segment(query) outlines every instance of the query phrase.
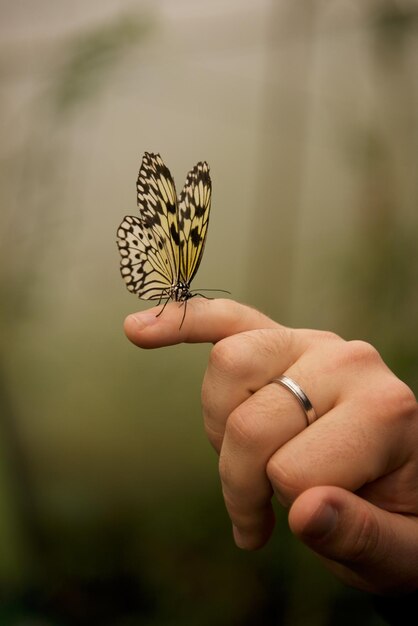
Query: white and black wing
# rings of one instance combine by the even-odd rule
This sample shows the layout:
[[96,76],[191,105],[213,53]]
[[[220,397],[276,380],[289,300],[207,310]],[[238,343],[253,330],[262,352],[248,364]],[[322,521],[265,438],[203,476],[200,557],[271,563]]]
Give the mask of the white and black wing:
[[208,226],[211,203],[211,182],[208,163],[200,161],[189,173],[179,199],[179,224],[180,246],[180,280],[189,285],[198,270],[204,250]]
[[172,287],[178,282],[180,269],[179,260],[179,233],[177,199],[174,181],[168,169],[163,162],[159,154],[145,153],[142,162],[137,181],[137,202],[139,209],[139,216],[126,216],[117,230],[117,242],[121,258],[121,273],[128,289],[140,298],[148,300],[158,300],[170,295]]

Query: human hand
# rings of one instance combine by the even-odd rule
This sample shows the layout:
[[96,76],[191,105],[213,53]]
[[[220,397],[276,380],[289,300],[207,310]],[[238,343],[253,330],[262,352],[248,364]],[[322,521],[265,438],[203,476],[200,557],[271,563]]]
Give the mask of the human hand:
[[[332,333],[303,329],[297,330],[284,327],[257,311],[229,300],[195,299],[187,302],[187,316],[179,331],[182,312],[176,303],[169,303],[160,317],[155,317],[160,307],[130,316],[125,320],[125,332],[132,342],[143,348],[153,348],[180,343],[214,342],[202,389],[202,404],[207,436],[218,453],[222,488],[237,545],[250,550],[264,546],[273,531],[274,517],[271,501],[273,494],[289,511],[289,523],[294,534],[319,555],[327,566],[346,583],[374,593],[405,592],[418,589],[418,407],[412,391],[391,372],[373,347],[361,341],[346,341]],[[282,386],[269,382],[285,373],[298,382],[311,401],[319,419],[308,427],[305,414],[293,395]]]

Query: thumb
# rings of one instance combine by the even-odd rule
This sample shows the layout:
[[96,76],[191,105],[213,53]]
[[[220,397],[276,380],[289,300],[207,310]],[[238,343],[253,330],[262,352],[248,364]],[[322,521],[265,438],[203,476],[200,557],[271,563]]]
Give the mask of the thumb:
[[354,494],[339,487],[313,487],[302,493],[294,502],[289,513],[289,522],[292,532],[310,548],[326,560],[326,565],[346,583],[373,593],[398,592],[407,592],[418,588],[418,518],[390,512],[383,510]]

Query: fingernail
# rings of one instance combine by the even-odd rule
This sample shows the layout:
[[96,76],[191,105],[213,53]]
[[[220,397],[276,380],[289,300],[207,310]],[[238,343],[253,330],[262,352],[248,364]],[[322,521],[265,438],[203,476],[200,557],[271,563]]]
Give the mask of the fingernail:
[[333,531],[337,524],[338,513],[336,509],[327,503],[319,506],[317,510],[308,521],[303,530],[303,535],[318,539],[323,536]]
[[128,316],[128,319],[132,319],[136,325],[139,330],[141,330],[156,323],[158,319],[156,315],[148,312],[148,311],[132,314]]

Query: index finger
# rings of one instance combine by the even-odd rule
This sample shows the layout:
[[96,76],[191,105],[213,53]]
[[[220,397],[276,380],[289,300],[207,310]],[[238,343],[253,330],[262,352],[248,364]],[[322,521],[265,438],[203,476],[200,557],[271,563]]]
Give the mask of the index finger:
[[[245,331],[263,328],[281,328],[278,324],[257,310],[228,299],[212,299],[196,298],[181,304],[173,302],[167,305],[160,316],[161,306],[151,308],[145,311],[132,314],[127,317],[124,324],[124,329],[128,339],[136,345],[143,348],[155,348],[182,343],[215,343],[226,337]],[[184,322],[180,328],[181,321],[184,313],[183,306],[187,306]]]

